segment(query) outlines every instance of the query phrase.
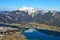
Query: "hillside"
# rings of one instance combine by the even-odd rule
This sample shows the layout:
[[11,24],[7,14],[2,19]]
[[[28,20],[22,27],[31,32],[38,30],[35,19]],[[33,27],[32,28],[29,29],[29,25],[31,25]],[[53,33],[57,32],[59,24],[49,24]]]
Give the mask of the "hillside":
[[42,24],[34,22],[29,22],[29,23],[17,24],[12,24],[4,23],[0,23],[1,24],[2,24],[12,27],[17,26],[19,28],[32,28],[41,29],[54,31],[60,32],[60,27],[56,26],[46,25],[48,24]]
[[31,22],[36,22],[42,24],[46,24],[54,26],[60,26],[60,12],[51,10],[52,11],[48,10],[47,12],[44,10],[37,9],[29,8],[25,8],[25,10],[21,9],[22,10],[9,11],[4,11],[0,12],[0,22],[7,23],[17,23],[18,24]]

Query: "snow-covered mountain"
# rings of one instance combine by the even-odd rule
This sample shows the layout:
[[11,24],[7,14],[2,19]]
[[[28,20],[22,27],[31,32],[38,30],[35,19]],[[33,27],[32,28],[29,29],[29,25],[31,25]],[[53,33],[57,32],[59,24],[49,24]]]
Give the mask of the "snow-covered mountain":
[[[27,7],[23,7],[17,10],[28,12],[28,16],[29,15],[33,17],[39,13],[41,13],[43,16],[45,12],[46,14],[49,10],[48,11],[46,10],[39,9],[37,8]],[[54,14],[51,15],[54,16],[56,12],[57,11],[51,10],[49,11]]]
[[30,7],[23,7],[18,10],[23,11],[29,12],[27,13],[33,17],[34,15],[37,10],[37,9]]
[[59,12],[52,10],[48,10],[48,11],[35,8],[29,7],[22,7],[22,8],[12,11],[4,11],[0,12],[0,22],[11,23],[19,23],[23,22],[21,23],[28,22],[33,22],[31,21],[36,22],[48,24],[52,24],[57,25],[57,24],[60,25],[60,12]]

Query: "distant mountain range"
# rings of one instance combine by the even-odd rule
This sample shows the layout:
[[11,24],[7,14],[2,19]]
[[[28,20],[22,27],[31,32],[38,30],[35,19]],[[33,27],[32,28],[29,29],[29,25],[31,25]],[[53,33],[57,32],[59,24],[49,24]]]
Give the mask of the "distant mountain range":
[[51,10],[47,11],[33,8],[22,7],[24,8],[17,9],[19,10],[9,11],[1,11],[0,14],[0,22],[9,23],[23,23],[32,22],[36,22],[50,25],[56,26],[60,26],[60,12],[55,11]]

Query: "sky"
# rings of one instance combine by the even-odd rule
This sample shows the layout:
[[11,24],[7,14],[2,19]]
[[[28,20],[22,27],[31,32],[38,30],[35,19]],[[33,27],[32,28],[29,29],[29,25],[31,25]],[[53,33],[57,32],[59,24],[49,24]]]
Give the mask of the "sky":
[[60,10],[60,0],[0,0],[0,11],[2,9],[6,9],[13,10],[18,9],[22,7],[30,7],[43,9],[48,10]]

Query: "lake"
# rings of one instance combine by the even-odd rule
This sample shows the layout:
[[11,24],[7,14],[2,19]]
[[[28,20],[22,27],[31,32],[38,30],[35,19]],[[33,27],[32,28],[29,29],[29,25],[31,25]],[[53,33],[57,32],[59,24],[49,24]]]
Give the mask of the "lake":
[[46,34],[42,32],[32,28],[30,28],[28,29],[23,31],[22,33],[27,39],[28,40],[60,40],[60,36],[55,36]]

